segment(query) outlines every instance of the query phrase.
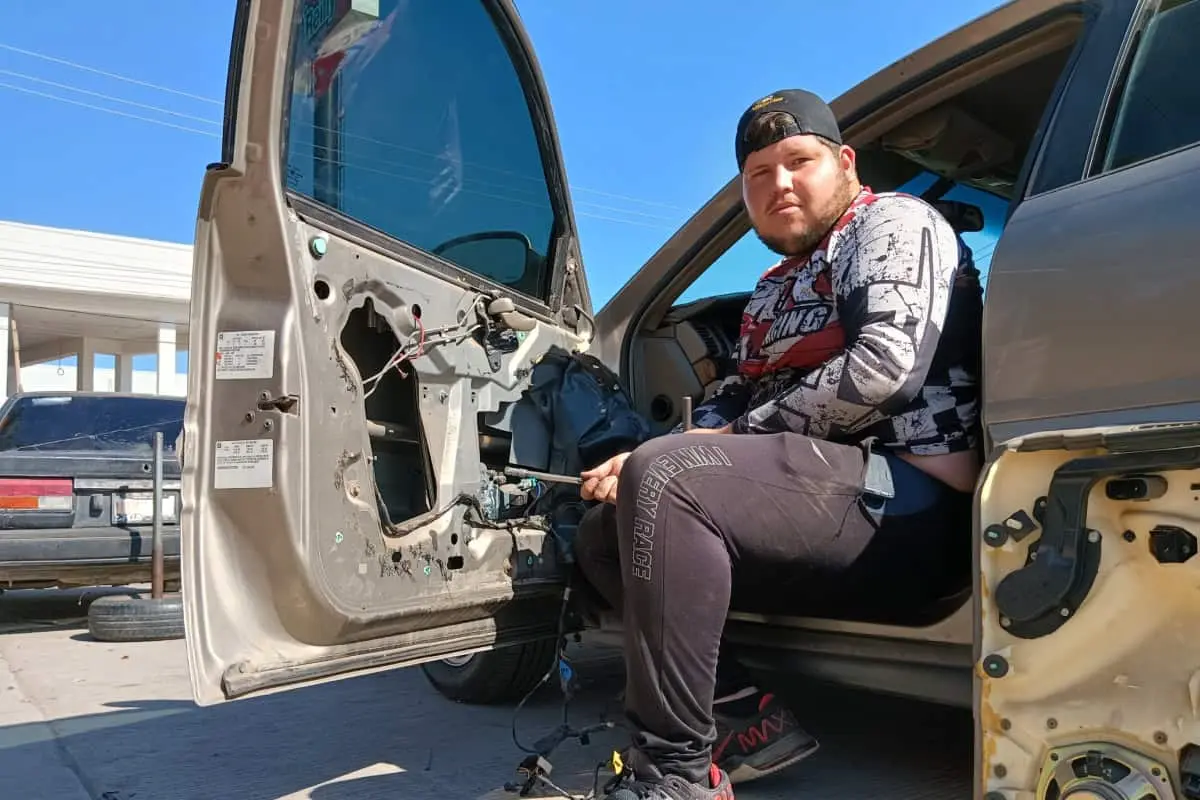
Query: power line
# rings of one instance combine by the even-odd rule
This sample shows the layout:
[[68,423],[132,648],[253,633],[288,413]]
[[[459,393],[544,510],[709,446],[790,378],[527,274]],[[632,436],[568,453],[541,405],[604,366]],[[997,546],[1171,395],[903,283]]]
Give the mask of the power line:
[[112,102],[119,103],[193,121],[220,126],[220,122],[218,121],[174,111],[157,106],[124,99],[114,96],[48,80],[22,73],[0,69],[0,74],[64,90],[87,95]]
[[996,246],[996,241],[982,247],[979,252],[974,254],[973,256],[976,261],[979,261],[990,258]]
[[0,49],[85,71],[128,83],[169,93],[207,103],[223,106],[223,101],[207,97],[114,73],[61,58],[0,43]]
[[179,125],[165,121],[121,111],[54,95],[6,83],[0,81],[0,87],[27,94],[81,107],[179,130],[217,138],[221,138],[218,132],[202,130]]
[[[334,133],[343,140],[374,144],[388,149],[406,152],[434,159],[441,159],[441,154],[358,134],[349,133],[342,130],[313,123],[301,126],[306,130]],[[571,185],[572,192],[593,194],[643,205],[687,212],[684,208],[665,203],[647,200]],[[544,177],[536,177],[476,162],[463,161],[463,165],[544,185]],[[582,201],[600,208],[673,221],[673,219],[630,209],[616,209],[610,206],[602,206],[592,201]],[[409,168],[415,168],[393,160],[382,162]],[[305,140],[299,143],[315,146],[314,142]]]
[[[346,169],[375,174],[405,182],[421,185],[426,185],[430,182],[423,177],[414,177],[365,165],[351,163],[343,160],[314,156],[316,160]],[[459,189],[462,193],[496,200],[502,202],[542,209],[543,204],[534,199],[493,193],[475,188],[475,184],[464,185]],[[576,208],[575,213],[579,216],[626,224],[641,227],[668,230],[675,229],[666,225],[638,220],[616,218]],[[621,209],[620,213],[640,213]],[[576,202],[576,206],[589,204]]]
[[[162,126],[178,130],[216,138],[221,137],[218,132],[201,130],[156,119],[71,99],[10,84],[0,81],[0,88],[11,90],[89,109]],[[593,213],[577,208],[576,215],[585,217],[648,228],[669,229],[665,226],[635,220],[621,219],[605,215]],[[414,179],[389,172],[362,166],[344,164],[344,166],[412,182]],[[499,196],[464,188],[464,192],[483,196],[507,202],[530,203],[516,198]],[[621,210],[621,213],[640,214],[640,212]],[[575,205],[589,206],[586,201]]]
[[[0,49],[59,64],[135,85],[141,86],[224,107],[224,101],[149,82],[46,54],[0,43]],[[576,185],[571,185],[571,191],[593,194],[622,201],[690,213],[691,209],[659,201],[653,201],[622,194]],[[62,84],[55,84],[43,79],[21,76],[36,82],[52,85],[72,91],[90,94],[96,93]],[[163,113],[218,125],[222,123],[153,107],[145,106]],[[96,95],[132,105],[142,105],[104,95]],[[406,149],[394,144],[379,142],[401,149]],[[365,137],[358,136],[362,140],[373,141]],[[6,73],[19,77],[19,73]],[[54,99],[60,99],[44,95],[40,95]],[[342,136],[350,136],[343,132]]]
[[[64,103],[178,130],[216,138],[220,137],[219,132],[202,130],[153,118],[59,96],[15,85],[0,81],[0,88],[7,89]],[[631,219],[623,219],[588,211],[588,207],[669,222],[668,218],[630,209],[621,209],[580,200],[575,204],[578,216],[648,228],[673,229],[663,225]],[[34,79],[40,82],[118,102],[126,102],[135,106],[166,113],[173,113],[166,109],[123,100],[110,96],[38,79]],[[345,167],[378,174],[410,182],[419,182],[412,178],[386,171],[344,162],[336,162]],[[508,202],[530,205],[539,205],[528,200],[512,197],[504,197],[464,187],[464,192]],[[23,76],[6,70],[0,70],[0,74]],[[187,117],[212,124],[218,123],[201,118]]]
[[[359,169],[367,171],[378,171],[381,166],[393,167],[418,173],[412,176],[404,176],[391,172],[379,172],[404,179],[410,178],[432,180],[440,170],[436,168],[434,173],[430,173],[430,167],[406,161],[366,156],[355,153],[346,148],[346,156],[370,161],[370,167],[344,160],[321,159],[349,169]],[[470,162],[463,164],[528,182],[528,188],[508,183],[489,182],[473,178],[470,183],[473,189],[488,188],[508,192],[532,192],[535,196],[519,198],[518,202],[535,200],[538,194],[544,195],[546,183],[543,176],[536,177]],[[621,213],[675,225],[675,218],[634,209],[601,204],[590,200],[575,200],[575,206],[583,205],[595,210]],[[373,140],[367,140],[382,146],[425,156],[431,161],[439,158],[437,154]],[[314,141],[298,138],[293,144],[312,148],[315,156],[320,148]],[[341,134],[348,139],[365,139],[351,134]],[[321,126],[311,126],[316,130]]]

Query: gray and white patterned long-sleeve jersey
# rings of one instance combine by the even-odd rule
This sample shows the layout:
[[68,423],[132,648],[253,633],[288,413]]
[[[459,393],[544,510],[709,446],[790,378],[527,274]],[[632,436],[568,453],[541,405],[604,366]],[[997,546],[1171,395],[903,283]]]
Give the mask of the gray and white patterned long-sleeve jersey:
[[763,274],[744,311],[737,357],[738,373],[725,381],[713,397],[695,410],[694,423],[708,428],[730,423],[735,433],[770,433],[791,431],[834,441],[856,441],[871,435],[891,449],[926,455],[971,449],[977,444],[980,290],[970,251],[938,211],[918,198],[897,194],[875,194],[865,188],[815,251],[805,258],[786,259]]

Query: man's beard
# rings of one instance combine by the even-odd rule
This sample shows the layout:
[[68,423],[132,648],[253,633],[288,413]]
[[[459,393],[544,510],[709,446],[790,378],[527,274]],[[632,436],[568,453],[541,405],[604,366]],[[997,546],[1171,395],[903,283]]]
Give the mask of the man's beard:
[[851,181],[843,175],[839,178],[840,185],[825,213],[821,214],[817,221],[801,234],[785,237],[767,236],[755,229],[756,236],[771,251],[786,258],[807,254],[815,248],[825,237],[833,226],[846,212],[857,193]]

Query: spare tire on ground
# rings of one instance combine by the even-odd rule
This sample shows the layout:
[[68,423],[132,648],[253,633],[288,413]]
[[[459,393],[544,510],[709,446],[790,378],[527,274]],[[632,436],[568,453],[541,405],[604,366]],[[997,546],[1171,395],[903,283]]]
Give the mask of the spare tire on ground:
[[114,642],[125,642],[179,639],[184,637],[183,609],[181,596],[177,595],[167,595],[159,599],[118,595],[109,595],[97,599],[90,604],[88,611],[88,631],[97,641]]

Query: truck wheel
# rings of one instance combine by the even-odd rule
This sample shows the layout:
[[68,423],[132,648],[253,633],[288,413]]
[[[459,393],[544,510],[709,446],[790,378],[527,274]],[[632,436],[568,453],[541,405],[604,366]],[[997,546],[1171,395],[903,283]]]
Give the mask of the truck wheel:
[[556,654],[556,639],[544,639],[527,643],[424,664],[422,668],[428,680],[444,697],[457,702],[482,705],[501,704],[518,701],[533,689],[551,667]]
[[126,642],[177,639],[184,637],[182,598],[177,595],[155,599],[148,597],[131,597],[111,595],[99,598],[91,603],[88,610],[88,630],[94,639],[106,642]]

